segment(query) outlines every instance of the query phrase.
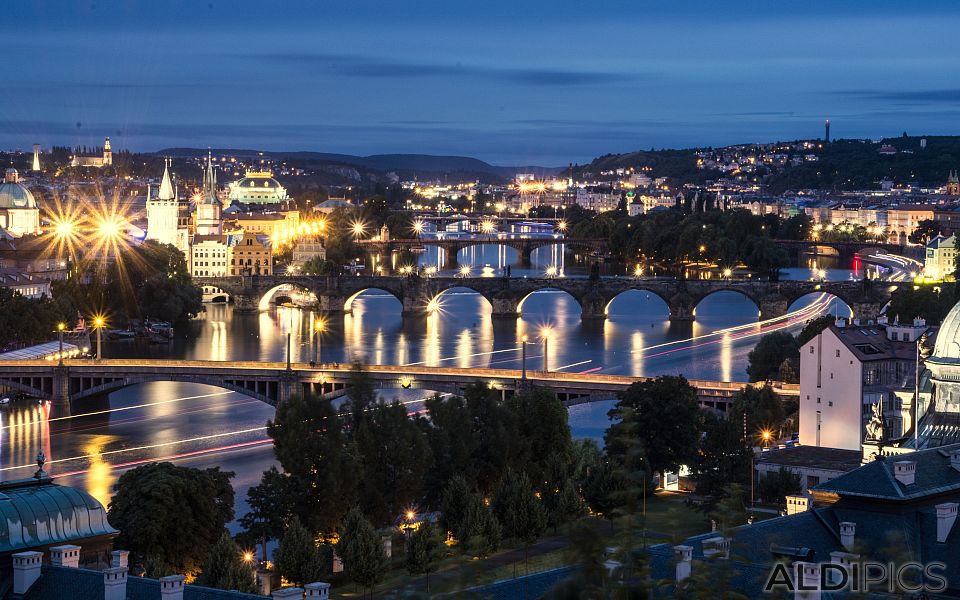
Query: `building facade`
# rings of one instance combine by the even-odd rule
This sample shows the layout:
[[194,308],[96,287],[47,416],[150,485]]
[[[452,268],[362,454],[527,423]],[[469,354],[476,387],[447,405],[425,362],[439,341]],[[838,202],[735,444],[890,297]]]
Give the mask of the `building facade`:
[[98,156],[81,156],[78,154],[71,157],[71,166],[78,167],[93,167],[100,168],[112,165],[112,152],[110,138],[106,137],[104,143],[102,155]]
[[956,266],[956,260],[957,252],[955,235],[946,236],[938,235],[929,241],[926,247],[924,265],[924,275],[929,278],[941,280],[953,277]]
[[229,189],[229,199],[231,203],[236,202],[243,204],[276,204],[281,203],[289,199],[286,190],[277,180],[272,177],[272,171],[247,171],[243,178],[230,184]]
[[8,168],[5,173],[4,180],[0,187],[0,228],[12,236],[35,235],[40,233],[39,210],[33,194],[20,181],[18,171],[12,168]]
[[230,275],[273,275],[273,262],[272,249],[269,237],[262,235],[256,235],[245,231],[239,238],[235,245],[231,246],[229,258],[230,264]]
[[155,241],[164,244],[177,245],[178,240],[179,210],[179,203],[169,173],[170,160],[165,160],[165,166],[159,190],[155,198],[151,198],[151,191],[149,185],[147,192],[146,210],[147,216],[147,230],[146,239]]

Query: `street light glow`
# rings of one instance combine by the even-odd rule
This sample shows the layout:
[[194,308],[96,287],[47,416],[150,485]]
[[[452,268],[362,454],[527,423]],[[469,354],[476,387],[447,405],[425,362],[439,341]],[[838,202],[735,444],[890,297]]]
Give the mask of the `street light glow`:
[[468,266],[462,266],[459,271],[460,275],[463,277],[467,277],[469,276],[471,272],[471,268]]
[[567,222],[563,220],[559,222],[557,226],[559,231],[564,232],[562,231],[566,231],[567,227]]
[[489,220],[484,220],[481,224],[481,228],[482,232],[488,234],[492,233],[495,229],[494,223]]
[[424,229],[424,224],[422,220],[418,219],[413,222],[413,229],[417,235],[422,233]]
[[320,332],[324,331],[325,327],[326,324],[324,320],[319,318],[314,320],[314,329],[316,332]]
[[63,332],[66,328],[66,324],[64,322],[60,322],[59,324],[58,322],[57,328],[59,332]]
[[552,328],[548,326],[543,326],[545,327],[541,327],[540,332],[541,338],[545,339],[549,338],[552,333]]
[[365,224],[361,221],[357,221],[352,224],[352,229],[353,233],[356,237],[360,237],[365,233],[366,229]]

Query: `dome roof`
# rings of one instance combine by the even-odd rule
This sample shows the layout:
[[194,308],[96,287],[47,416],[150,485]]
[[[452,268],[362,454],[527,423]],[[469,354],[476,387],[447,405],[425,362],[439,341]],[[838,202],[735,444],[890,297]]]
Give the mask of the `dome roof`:
[[21,209],[30,208],[36,209],[37,205],[33,195],[25,186],[17,182],[18,183],[0,183],[0,209],[6,209],[17,208]]
[[244,188],[250,188],[275,189],[281,187],[278,181],[270,177],[244,177],[235,184],[237,187]]
[[285,188],[267,172],[248,172],[246,176],[241,179],[230,184],[230,199],[245,203],[261,204],[266,203],[278,203],[287,199],[287,193]]
[[960,363],[960,303],[957,303],[949,312],[945,318],[936,336],[936,341],[933,353],[927,362],[953,363]]

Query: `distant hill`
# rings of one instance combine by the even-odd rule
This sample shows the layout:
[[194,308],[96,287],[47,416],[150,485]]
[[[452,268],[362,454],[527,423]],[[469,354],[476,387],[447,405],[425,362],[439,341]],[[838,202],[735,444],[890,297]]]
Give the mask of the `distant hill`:
[[[564,167],[521,166],[511,167],[495,166],[475,158],[456,156],[442,156],[418,154],[387,154],[364,156],[304,151],[284,152],[263,151],[240,149],[213,149],[214,153],[248,157],[267,156],[276,159],[293,160],[305,162],[328,163],[348,165],[386,172],[393,171],[403,174],[431,173],[435,174],[450,173],[470,173],[491,175],[500,178],[511,178],[518,173],[534,173],[540,175],[553,175],[562,172]],[[207,150],[188,148],[167,148],[152,154],[176,157],[196,157],[205,155]]]

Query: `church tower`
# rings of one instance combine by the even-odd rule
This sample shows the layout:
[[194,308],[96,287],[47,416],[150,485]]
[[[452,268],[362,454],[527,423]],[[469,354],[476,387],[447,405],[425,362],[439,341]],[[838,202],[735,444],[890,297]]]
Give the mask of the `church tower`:
[[209,151],[206,166],[204,171],[201,198],[196,207],[197,214],[196,229],[196,235],[218,235],[222,233],[221,224],[221,203],[217,195],[217,183],[210,152]]
[[37,172],[41,171],[40,158],[40,144],[33,144],[33,154],[32,171]]
[[955,170],[950,172],[948,176],[947,189],[947,194],[951,196],[960,196],[960,178]]
[[111,147],[110,138],[106,136],[103,151],[103,157],[102,166],[108,166],[112,165],[112,151]]
[[178,213],[178,201],[171,180],[169,172],[170,160],[165,158],[165,167],[159,190],[156,198],[150,198],[150,192],[148,186],[148,196],[146,204],[147,216],[147,234],[146,239],[165,244],[177,245]]

